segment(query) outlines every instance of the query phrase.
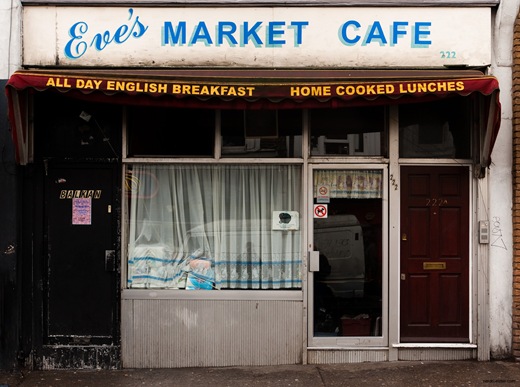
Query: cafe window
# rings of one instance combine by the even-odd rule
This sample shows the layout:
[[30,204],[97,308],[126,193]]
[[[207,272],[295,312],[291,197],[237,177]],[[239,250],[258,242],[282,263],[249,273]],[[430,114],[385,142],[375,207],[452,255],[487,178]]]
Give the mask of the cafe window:
[[131,166],[126,176],[126,187],[129,205],[128,288],[161,288],[190,290],[263,289],[300,289],[302,284],[301,261],[301,165],[232,165],[178,164],[166,165],[146,164]]
[[386,138],[387,129],[386,109],[382,106],[365,106],[361,107],[354,107],[331,109],[309,109],[310,125],[311,156],[385,156],[387,147]]
[[222,144],[221,153],[224,158],[228,157],[281,158],[302,158],[302,110],[274,110],[221,110],[221,126]]
[[399,140],[400,158],[446,158],[469,159],[471,155],[471,99],[466,97],[455,97],[427,103],[399,105]]
[[127,125],[128,157],[143,157],[147,156],[160,157],[213,157],[214,153],[215,131],[215,111],[210,109],[187,109],[156,107],[147,107],[133,106],[127,108]]

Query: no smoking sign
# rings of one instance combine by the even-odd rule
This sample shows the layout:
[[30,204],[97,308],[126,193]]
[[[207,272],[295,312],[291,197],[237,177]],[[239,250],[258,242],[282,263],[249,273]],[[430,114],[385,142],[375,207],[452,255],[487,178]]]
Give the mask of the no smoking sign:
[[316,200],[317,198],[317,203],[329,203],[330,201],[330,189],[328,185],[322,185],[318,187],[317,191],[317,195]]
[[314,207],[314,218],[327,218],[328,216],[328,211],[327,204],[315,204]]

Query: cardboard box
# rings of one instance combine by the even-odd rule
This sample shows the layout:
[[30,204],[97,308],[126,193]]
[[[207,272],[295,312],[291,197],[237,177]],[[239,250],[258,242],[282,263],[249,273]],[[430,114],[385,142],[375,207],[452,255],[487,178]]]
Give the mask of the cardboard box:
[[370,334],[371,318],[355,318],[341,317],[341,324],[342,328],[341,333],[342,336],[369,336]]

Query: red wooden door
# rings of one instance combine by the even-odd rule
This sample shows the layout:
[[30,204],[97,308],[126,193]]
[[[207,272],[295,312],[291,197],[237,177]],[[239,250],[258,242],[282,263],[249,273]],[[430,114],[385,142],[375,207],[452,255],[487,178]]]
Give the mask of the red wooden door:
[[401,245],[400,330],[401,342],[467,342],[469,338],[469,170],[465,167],[439,167],[411,166],[401,168]]

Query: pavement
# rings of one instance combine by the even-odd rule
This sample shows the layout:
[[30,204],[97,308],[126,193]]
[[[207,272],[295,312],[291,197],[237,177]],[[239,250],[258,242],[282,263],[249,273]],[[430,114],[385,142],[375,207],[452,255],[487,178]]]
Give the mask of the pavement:
[[205,387],[235,387],[263,386],[280,387],[286,386],[297,387],[343,386],[389,386],[412,387],[445,386],[453,387],[462,386],[520,386],[520,362],[508,361],[491,361],[487,362],[467,361],[398,361],[392,362],[344,364],[264,366],[155,369],[87,370],[55,370],[16,372],[9,373],[0,370],[0,387],[13,387],[17,386],[28,387],[57,387],[64,386],[79,387],[132,386]]

